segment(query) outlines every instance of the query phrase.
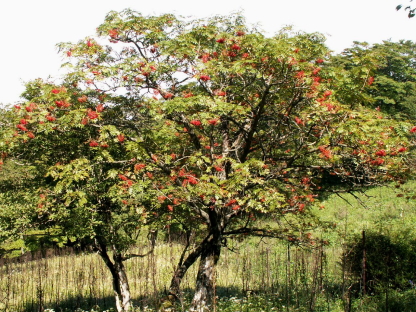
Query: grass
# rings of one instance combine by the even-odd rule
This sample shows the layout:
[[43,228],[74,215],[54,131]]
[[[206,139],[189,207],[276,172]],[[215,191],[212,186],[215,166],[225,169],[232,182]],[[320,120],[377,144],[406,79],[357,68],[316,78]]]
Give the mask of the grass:
[[[416,219],[415,202],[404,197],[397,197],[397,188],[380,188],[371,190],[365,195],[347,196],[343,199],[333,196],[324,203],[325,209],[316,208],[314,212],[323,220],[337,224],[333,231],[316,231],[314,235],[330,241],[330,245],[312,250],[308,250],[272,240],[251,238],[239,243],[230,240],[230,249],[224,248],[218,265],[216,282],[217,292],[216,311],[284,311],[288,312],[319,311],[337,312],[346,311],[416,311],[416,288],[399,291],[394,290],[372,296],[353,298],[349,290],[355,282],[342,263],[342,254],[347,240],[353,235],[365,230],[391,235],[398,239],[415,238],[414,227]],[[76,254],[70,250],[56,250],[48,257],[23,261],[6,260],[0,268],[0,311],[44,311],[50,309],[57,311],[97,311],[108,310],[114,307],[110,275],[97,254]],[[181,244],[160,242],[153,255],[145,258],[134,258],[126,262],[134,305],[138,311],[157,311],[161,299],[164,295],[182,248]],[[177,311],[185,311],[190,302],[197,268],[194,264],[188,272],[182,284],[183,293],[177,305]],[[415,187],[414,183],[405,187]],[[360,199],[365,206],[359,204]]]

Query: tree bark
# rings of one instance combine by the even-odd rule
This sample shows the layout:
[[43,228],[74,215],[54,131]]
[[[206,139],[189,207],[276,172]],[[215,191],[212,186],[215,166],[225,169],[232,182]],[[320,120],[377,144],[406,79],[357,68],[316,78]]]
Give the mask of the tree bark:
[[115,270],[116,275],[113,275],[113,287],[115,295],[117,311],[120,312],[129,311],[131,308],[131,297],[129,285],[124,265],[121,259],[114,262]]
[[[185,261],[180,261],[172,277],[169,289],[169,294],[167,295],[171,295],[175,297],[176,298],[174,299],[179,298],[180,291],[180,287],[182,280],[186,273],[189,268],[194,264],[201,254],[204,244],[205,243],[201,243],[199,246],[186,257]],[[186,250],[183,251],[186,252]]]
[[211,311],[214,302],[215,296],[215,276],[216,266],[220,256],[221,247],[221,243],[220,236],[215,237],[202,250],[200,260],[196,282],[196,288],[191,307],[190,311],[200,312]]
[[113,289],[115,297],[117,312],[125,312],[131,310],[131,296],[130,292],[129,285],[123,262],[122,255],[119,253],[114,253],[112,262],[107,252],[106,246],[100,245],[100,248],[98,250],[99,254],[109,269],[112,275],[113,283]]

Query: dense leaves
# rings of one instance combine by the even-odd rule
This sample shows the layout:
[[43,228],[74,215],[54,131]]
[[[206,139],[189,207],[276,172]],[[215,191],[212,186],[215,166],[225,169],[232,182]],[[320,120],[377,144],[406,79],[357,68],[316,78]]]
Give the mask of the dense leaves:
[[348,244],[344,257],[345,264],[356,281],[356,284],[353,290],[358,293],[359,289],[358,284],[365,282],[360,291],[374,294],[378,292],[384,292],[386,288],[392,288],[402,290],[409,289],[413,287],[412,279],[415,273],[413,262],[415,255],[415,241],[411,240],[393,239],[380,233],[365,233],[362,237],[358,236],[354,237]]
[[[356,93],[364,99],[363,103],[368,106],[386,113],[393,117],[400,119],[415,119],[415,100],[414,96],[416,83],[415,66],[415,45],[410,41],[402,41],[397,42],[385,41],[380,44],[370,45],[366,43],[360,43],[356,42],[352,48],[347,49],[340,55],[334,57],[332,63],[345,69],[350,73],[367,68],[367,73],[363,72],[361,76],[363,87],[367,81],[368,88],[361,88],[361,92]],[[367,63],[364,67],[363,61]],[[348,91],[346,96],[350,95]]]

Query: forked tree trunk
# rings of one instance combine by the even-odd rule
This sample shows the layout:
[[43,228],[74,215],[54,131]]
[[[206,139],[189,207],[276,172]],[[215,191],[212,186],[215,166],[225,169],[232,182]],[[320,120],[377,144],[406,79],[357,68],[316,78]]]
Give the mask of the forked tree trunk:
[[202,247],[201,245],[187,256],[186,260],[181,263],[179,263],[172,277],[169,289],[169,294],[167,295],[171,295],[176,298],[179,298],[180,294],[180,286],[184,276],[189,268],[194,264],[201,254]]
[[214,239],[202,250],[200,260],[196,282],[196,288],[190,311],[201,312],[211,311],[214,302],[215,294],[215,276],[216,266],[220,256],[221,247],[220,238]]
[[113,260],[112,262],[108,254],[105,246],[100,246],[99,253],[105,263],[109,269],[112,275],[113,285],[113,289],[115,297],[117,312],[125,312],[131,310],[131,296],[127,277],[121,254],[117,253],[113,254]]
[[189,238],[187,244],[184,249],[181,256],[176,269],[172,277],[170,285],[169,290],[168,296],[171,296],[173,300],[180,298],[180,286],[183,279],[187,271],[197,260],[200,256],[203,249],[204,249],[211,238],[208,236],[190,253],[189,253],[185,260],[185,255],[187,251],[190,244]]

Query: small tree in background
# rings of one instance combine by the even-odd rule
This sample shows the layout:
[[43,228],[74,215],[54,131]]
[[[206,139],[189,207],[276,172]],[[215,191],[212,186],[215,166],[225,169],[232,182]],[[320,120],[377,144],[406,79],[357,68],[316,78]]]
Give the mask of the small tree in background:
[[[13,129],[6,129],[1,147],[10,157],[37,169],[37,179],[28,180],[26,186],[36,182],[39,199],[36,209],[40,219],[75,237],[89,237],[113,275],[118,311],[129,310],[130,298],[123,262],[131,256],[125,253],[143,224],[178,222],[187,228],[196,227],[204,234],[192,252],[183,254],[173,275],[171,290],[176,296],[185,270],[200,258],[192,309],[199,312],[209,308],[214,300],[215,268],[227,237],[238,235],[272,236],[301,244],[315,244],[315,240],[307,230],[313,225],[308,209],[324,193],[345,192],[383,184],[395,179],[404,179],[410,174],[406,162],[412,125],[405,123],[399,124],[376,111],[365,110],[359,103],[343,103],[336,100],[336,92],[355,92],[356,85],[337,91],[337,85],[348,85],[349,76],[344,69],[325,66],[329,53],[320,34],[292,33],[286,29],[270,39],[246,25],[243,16],[217,17],[204,20],[182,21],[171,15],[147,18],[129,9],[120,13],[110,12],[98,30],[99,39],[88,38],[75,44],[65,43],[58,46],[68,58],[68,74],[60,85],[38,80],[28,84],[24,95],[28,101],[15,108]],[[263,229],[255,222],[259,213],[276,220],[276,224]],[[102,43],[104,38],[110,39],[109,46]],[[108,250],[113,251],[113,260],[109,258]],[[358,77],[365,87],[368,81]]]

